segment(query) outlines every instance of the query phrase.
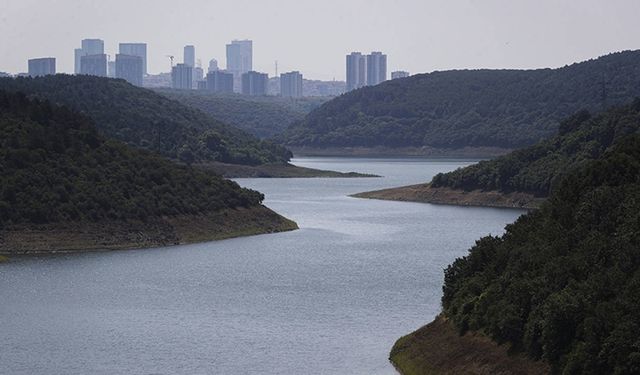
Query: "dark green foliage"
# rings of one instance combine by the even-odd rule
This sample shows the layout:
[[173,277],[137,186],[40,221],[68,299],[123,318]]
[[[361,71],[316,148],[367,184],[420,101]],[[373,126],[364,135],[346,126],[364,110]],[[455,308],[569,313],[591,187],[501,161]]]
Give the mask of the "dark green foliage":
[[142,220],[152,216],[208,213],[227,208],[259,205],[263,198],[262,193],[241,188],[234,182],[174,163],[147,151],[133,149],[117,141],[107,140],[97,132],[89,119],[64,107],[56,107],[38,100],[30,100],[22,93],[8,93],[0,90],[0,226],[12,223],[45,223],[67,221]]
[[306,114],[328,100],[324,97],[302,98],[295,99],[269,96],[258,97],[234,94],[222,94],[212,93],[205,90],[180,90],[162,89],[156,91],[170,98],[208,114],[214,118],[241,129],[261,138],[270,138],[281,133],[291,125],[302,120]]
[[[425,146],[441,148],[485,147],[517,148],[530,145],[552,135],[557,130],[559,120],[581,109],[593,111],[600,110],[606,105],[621,104],[640,95],[640,51],[627,51],[557,69],[519,70],[472,70],[436,72],[385,82],[379,85],[353,91],[330,101],[308,115],[304,121],[288,130],[284,135],[285,143],[293,146],[338,147],[353,146],[420,147]],[[603,81],[607,98],[602,97]]]
[[[534,357],[546,359],[557,374],[639,374],[640,368],[640,134],[622,137],[598,159],[586,161],[562,178],[540,210],[525,215],[508,227],[504,237],[484,237],[472,248],[467,256],[458,259],[446,269],[443,302],[444,312],[462,332],[469,330],[482,330],[498,342],[508,342]],[[637,116],[638,108],[627,107],[598,117],[597,122],[605,129],[608,122]]]
[[599,158],[615,141],[627,135],[640,132],[640,99],[636,99],[631,105],[622,108],[614,109],[593,118],[587,111],[581,111],[561,122],[558,135],[553,138],[489,161],[483,161],[477,164],[451,172],[435,175],[431,184],[435,187],[450,187],[456,189],[473,190],[477,189],[488,190],[498,190],[506,193],[515,191],[531,193],[538,196],[547,196],[555,181],[559,180],[565,173],[591,160]]
[[[292,155],[287,149],[267,141],[262,141],[247,133],[224,124],[195,109],[190,108],[151,91],[133,86],[124,81],[90,76],[55,75],[35,78],[0,78],[0,88],[12,92],[23,92],[30,96],[34,96],[46,99],[55,104],[64,105],[89,116],[103,135],[122,141],[134,147],[151,150],[171,159],[178,159],[186,149],[191,152],[195,161],[218,161],[230,163],[255,165],[269,163],[286,163]],[[211,134],[218,140],[214,145],[211,141]]]

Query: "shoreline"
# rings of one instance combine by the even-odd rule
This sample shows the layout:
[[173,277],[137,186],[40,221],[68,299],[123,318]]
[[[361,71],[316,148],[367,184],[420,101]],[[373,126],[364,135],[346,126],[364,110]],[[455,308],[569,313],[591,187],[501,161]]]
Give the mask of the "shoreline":
[[542,375],[551,373],[549,365],[542,361],[532,359],[521,353],[514,353],[509,345],[499,345],[484,334],[477,332],[470,332],[460,335],[457,329],[441,314],[430,323],[409,334],[398,339],[391,350],[389,359],[398,372],[403,375],[443,375],[466,374],[499,375],[517,374],[526,375]]
[[484,191],[478,190],[470,191],[456,190],[449,188],[433,188],[427,183],[358,193],[350,196],[359,198],[412,202],[462,206],[492,207],[497,208],[528,209],[537,209],[545,199],[541,198],[525,193],[509,193],[507,194],[496,191]]
[[315,178],[319,177],[332,178],[364,178],[381,177],[377,175],[354,172],[340,172],[327,170],[323,170],[297,166],[289,163],[285,164],[269,164],[253,166],[221,163],[217,162],[194,164],[195,167],[207,172],[213,172],[227,178]]
[[514,149],[494,147],[467,147],[455,149],[435,148],[425,146],[423,147],[401,147],[395,148],[379,146],[375,147],[320,147],[298,146],[287,146],[293,153],[297,157],[398,157],[396,158],[411,157],[423,158],[427,157],[437,159],[441,158],[468,159],[488,159],[507,154]]
[[212,241],[261,234],[284,232],[299,229],[296,223],[278,214],[264,206],[260,205],[256,207],[228,209],[209,214],[154,218],[144,222],[138,222],[60,223],[36,225],[16,225],[0,230],[0,257],[8,258],[12,256],[60,254],[140,249],[158,247],[163,247]]

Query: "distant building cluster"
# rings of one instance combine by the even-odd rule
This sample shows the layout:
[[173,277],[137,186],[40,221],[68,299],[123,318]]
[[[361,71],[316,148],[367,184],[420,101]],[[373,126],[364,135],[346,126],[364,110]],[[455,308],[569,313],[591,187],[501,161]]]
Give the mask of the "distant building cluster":
[[387,80],[387,55],[380,52],[372,52],[368,55],[364,55],[359,52],[353,52],[346,56],[346,90],[351,91],[366,86],[371,86],[379,84]]
[[[104,64],[99,64],[104,66],[104,72],[101,71],[94,75],[107,76],[107,58],[104,52],[104,41],[100,39],[83,39],[81,42],[81,48],[76,48],[74,51],[74,70],[75,74],[90,74],[86,72],[92,70],[96,67],[86,65],[104,58]],[[83,59],[86,61],[84,71],[83,68]]]
[[[267,73],[255,71],[253,67],[253,40],[234,40],[226,45],[226,69],[220,69],[217,58],[209,59],[205,72],[196,56],[196,47],[192,45],[184,45],[182,62],[174,62],[174,56],[166,55],[171,61],[171,69],[170,73],[149,74],[147,63],[147,43],[120,43],[114,60],[105,51],[103,39],[82,39],[80,48],[74,49],[74,73],[122,79],[136,86],[151,87],[171,87],[176,89],[189,90],[195,89],[227,94],[238,93],[251,96],[274,95],[290,98],[298,98],[306,96],[336,96],[348,91],[367,86],[376,85],[387,80],[387,55],[380,52],[372,52],[368,55],[364,55],[359,52],[353,52],[346,56],[346,81],[322,81],[305,79],[301,71],[290,71],[279,75],[276,61],[275,77],[270,78]],[[35,77],[56,74],[56,59],[52,57],[28,59],[28,73],[21,73],[17,75]],[[391,79],[408,77],[410,73],[403,71],[395,71],[391,73]]]
[[37,58],[28,60],[28,75],[32,77],[42,76],[49,75],[56,75],[56,59],[51,57],[46,58]]
[[110,56],[106,55],[104,49],[104,41],[100,39],[83,39],[81,42],[81,47],[74,50],[75,63],[74,70],[75,74],[82,74],[123,79],[134,85],[142,86],[144,77],[147,73],[147,47],[146,43],[120,43],[118,52],[115,56],[115,61],[110,60]]
[[396,79],[405,78],[410,76],[410,73],[406,71],[395,71],[391,73],[391,79]]
[[241,75],[242,84],[242,94],[246,95],[257,96],[263,96],[267,94],[267,90],[268,74],[254,71],[250,71]]
[[204,88],[210,91],[218,93],[223,93],[230,94],[234,92],[234,77],[232,73],[230,73],[218,70],[208,72],[206,79],[206,84]]
[[172,76],[172,87],[176,89],[185,89],[185,90],[193,88],[193,67],[185,63],[180,63],[172,67],[171,78]]
[[286,97],[298,98],[303,96],[303,77],[301,73],[297,71],[292,72],[284,73],[280,75],[280,90],[281,96]]

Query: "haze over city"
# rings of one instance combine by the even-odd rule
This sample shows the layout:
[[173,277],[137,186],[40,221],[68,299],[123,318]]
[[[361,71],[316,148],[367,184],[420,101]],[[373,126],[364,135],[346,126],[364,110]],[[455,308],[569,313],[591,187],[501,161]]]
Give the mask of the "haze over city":
[[416,375],[471,374],[532,375],[640,375],[640,13],[640,0],[0,0],[0,375],[103,374]]
[[319,2],[285,0],[281,1],[251,1],[215,2],[198,0],[185,3],[170,1],[129,1],[117,0],[99,3],[64,0],[44,2],[33,0],[2,0],[0,18],[1,52],[0,70],[12,73],[26,72],[26,59],[46,56],[57,57],[57,72],[73,73],[73,51],[83,38],[99,38],[105,40],[105,53],[115,56],[120,42],[144,42],[148,44],[148,69],[151,74],[170,71],[168,55],[182,56],[183,45],[195,44],[197,56],[205,67],[210,58],[216,58],[224,67],[225,45],[234,39],[253,39],[254,69],[273,75],[276,59],[281,72],[299,70],[309,79],[345,80],[344,56],[352,51],[383,51],[389,56],[388,71],[405,70],[415,73],[460,68],[518,68],[557,67],[614,51],[638,48],[640,3],[632,0],[602,1],[532,1],[522,2],[494,1],[429,1],[331,0]]

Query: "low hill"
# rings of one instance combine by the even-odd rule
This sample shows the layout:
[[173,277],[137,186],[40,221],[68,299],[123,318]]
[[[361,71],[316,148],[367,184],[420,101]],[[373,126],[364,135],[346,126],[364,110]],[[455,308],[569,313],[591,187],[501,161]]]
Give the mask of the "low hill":
[[258,97],[234,94],[218,94],[203,90],[187,90],[157,89],[156,91],[167,97],[199,110],[227,124],[234,126],[261,138],[270,138],[281,133],[293,124],[301,121],[306,114],[328,100],[328,98],[319,97],[294,99],[270,96]]
[[557,131],[560,120],[582,109],[596,111],[608,106],[622,104],[640,95],[640,51],[626,51],[556,69],[518,70],[462,70],[435,72],[385,82],[376,86],[355,90],[330,101],[308,114],[302,122],[290,128],[281,138],[288,147],[316,149],[355,148],[388,148],[404,152],[419,152],[439,154],[436,150],[483,149],[512,149],[527,146],[553,135]]
[[103,135],[119,140],[137,148],[150,150],[169,158],[183,161],[187,163],[202,161],[214,161],[237,164],[254,165],[273,163],[286,163],[292,155],[287,149],[267,141],[262,141],[251,135],[221,122],[201,112],[149,90],[133,86],[125,81],[91,76],[54,75],[35,78],[0,78],[0,89],[13,92],[23,92],[30,96],[46,99],[55,104],[65,105],[90,117]]
[[[490,337],[495,343],[508,345],[512,352],[519,352],[549,364],[553,374],[637,374],[640,368],[640,314],[640,247],[640,134],[619,136],[612,146],[595,159],[584,161],[558,180],[548,199],[540,208],[521,217],[513,225],[508,225],[502,237],[485,237],[478,241],[467,256],[458,259],[446,269],[442,300],[444,316],[460,334],[478,332]],[[393,355],[411,369],[415,368],[414,359],[421,360],[430,356],[431,347],[446,345],[449,340],[429,333],[429,329],[422,329],[419,338],[405,339],[394,347]],[[597,121],[603,125],[624,118],[637,118],[638,107],[630,106],[599,117]],[[432,373],[425,370],[411,373]]]
[[557,136],[532,146],[518,150],[492,160],[485,161],[451,172],[438,174],[432,179],[431,183],[372,192],[360,193],[358,197],[469,205],[481,205],[507,207],[537,207],[542,200],[548,196],[554,185],[568,173],[584,164],[600,157],[618,140],[631,134],[640,133],[640,98],[628,105],[614,108],[595,116],[586,111],[581,111],[561,122]]
[[64,107],[51,106],[48,102],[28,98],[23,94],[0,91],[0,173],[3,177],[0,181],[0,253],[44,252],[154,246],[221,238],[238,235],[269,232],[294,228],[295,224],[262,206],[263,194],[240,187],[234,182],[174,163],[150,152],[133,149],[117,141],[104,138],[95,128],[90,119]]
[[446,187],[465,190],[495,190],[506,193],[517,192],[525,192],[541,197],[547,197],[555,181],[562,178],[564,174],[584,163],[600,157],[619,139],[628,135],[640,132],[640,99],[636,99],[632,104],[618,108],[593,116],[587,111],[581,111],[561,122],[558,134],[553,138],[489,161],[483,161],[477,164],[451,172],[436,175],[431,182],[432,187]]

